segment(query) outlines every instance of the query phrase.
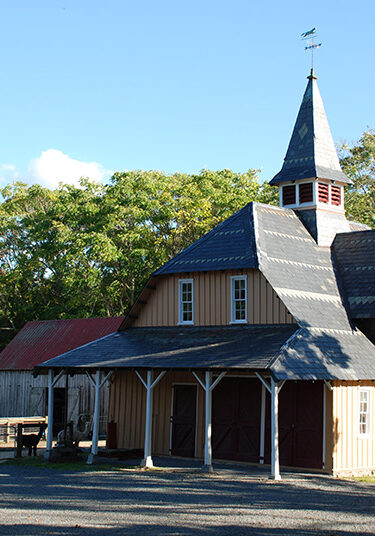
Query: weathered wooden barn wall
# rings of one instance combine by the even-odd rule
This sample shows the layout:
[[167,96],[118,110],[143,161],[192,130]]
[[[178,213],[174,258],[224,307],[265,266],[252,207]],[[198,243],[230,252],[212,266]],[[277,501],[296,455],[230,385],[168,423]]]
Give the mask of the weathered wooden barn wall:
[[[375,469],[375,389],[373,382],[369,381],[354,382],[339,382],[337,381],[333,383],[333,472],[337,473],[369,471],[368,469]],[[361,387],[369,388],[370,394],[370,414],[369,433],[366,437],[359,435],[359,395]]]
[[230,270],[223,272],[219,271],[203,272],[196,272],[190,276],[186,274],[176,274],[156,278],[156,289],[149,297],[147,303],[138,313],[138,317],[133,323],[133,327],[166,326],[174,326],[178,324],[178,291],[179,279],[191,277],[194,281],[194,324],[200,326],[227,325],[231,320],[231,275],[247,275],[248,287],[248,324],[286,324],[295,323],[294,319],[260,271],[256,270]]
[[[46,375],[41,375],[35,378],[30,371],[0,371],[0,417],[15,417],[39,415],[44,416],[46,411],[46,400],[48,383],[48,379]],[[73,419],[76,423],[80,413],[88,413],[93,416],[94,406],[94,389],[86,376],[82,375],[77,375],[69,378],[68,391],[69,395],[68,410],[68,421]],[[109,394],[109,385],[107,381],[101,390],[101,415],[100,419],[101,425],[101,434],[106,430]],[[65,388],[65,375],[57,383],[55,387]]]
[[[144,448],[144,440],[146,397],[146,390],[133,370],[117,373],[111,386],[108,419],[117,423],[117,439],[119,448]],[[196,443],[197,447],[196,456],[200,458],[203,456],[204,442],[204,395],[203,390],[197,383],[192,373],[186,372],[166,373],[154,389],[153,408],[153,437],[152,450],[153,454],[169,455],[171,436],[172,388],[174,384],[189,384],[198,386]]]

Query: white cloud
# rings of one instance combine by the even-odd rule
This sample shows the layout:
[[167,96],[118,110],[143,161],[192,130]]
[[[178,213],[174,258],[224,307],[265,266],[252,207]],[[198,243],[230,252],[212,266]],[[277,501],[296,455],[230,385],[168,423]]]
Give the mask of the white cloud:
[[87,177],[93,180],[99,181],[109,176],[112,172],[103,168],[98,162],[85,162],[74,159],[65,154],[61,151],[54,149],[49,149],[42,152],[40,157],[30,160],[29,168],[25,182],[32,183],[38,183],[52,189],[58,187],[59,183],[73,184],[78,185],[80,177]]
[[15,181],[20,180],[20,176],[17,170],[15,165],[11,164],[7,164],[5,163],[0,165],[0,185],[2,186]]

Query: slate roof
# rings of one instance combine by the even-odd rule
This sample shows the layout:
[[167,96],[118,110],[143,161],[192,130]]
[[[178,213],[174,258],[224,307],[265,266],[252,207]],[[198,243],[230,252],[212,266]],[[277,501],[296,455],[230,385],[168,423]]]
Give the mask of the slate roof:
[[265,370],[278,354],[280,349],[297,329],[296,325],[285,325],[283,326],[236,326],[212,327],[131,328],[121,332],[114,333],[92,343],[66,353],[39,365],[38,370],[50,368],[63,368],[140,369],[204,369],[208,368],[220,370],[230,368],[250,370]]
[[351,318],[375,318],[375,230],[367,230],[369,231],[354,232],[337,235],[333,243],[333,248],[336,258],[341,278],[343,282]]
[[330,380],[336,379],[341,380],[356,380],[375,379],[375,346],[359,330],[353,331],[308,328],[298,330],[285,346],[271,368],[276,378],[280,380],[289,379],[317,380],[321,379]]
[[[278,379],[375,379],[375,347],[351,322],[345,309],[340,281],[330,248],[319,247],[293,210],[255,203],[251,203],[185,250],[153,275],[150,280],[155,286],[159,277],[165,274],[183,271],[182,266],[189,272],[201,271],[203,258],[211,270],[223,269],[222,261],[216,262],[218,254],[216,248],[223,237],[237,237],[246,252],[247,267],[259,268],[299,325],[267,326],[251,326],[147,328],[128,328],[48,361],[42,367],[103,368],[227,369],[270,370]],[[231,238],[225,243],[226,267],[232,267],[239,243]],[[363,233],[349,233],[338,236],[338,244],[356,235],[357,247]],[[375,231],[364,232],[367,237],[373,237]]]
[[123,321],[123,317],[103,318],[70,319],[58,320],[32,321],[27,323],[0,354],[0,370],[32,370],[37,364],[106,335],[117,330]]
[[252,212],[254,204],[250,203],[221,223],[208,233],[189,246],[152,274],[153,276],[157,275],[184,272],[190,272],[239,268],[257,268],[258,264],[255,243]]
[[353,182],[342,172],[339,162],[325,112],[323,102],[321,98],[315,76],[312,69],[302,101],[281,171],[270,181],[271,186],[287,181],[311,178],[317,178],[335,180],[346,183]]

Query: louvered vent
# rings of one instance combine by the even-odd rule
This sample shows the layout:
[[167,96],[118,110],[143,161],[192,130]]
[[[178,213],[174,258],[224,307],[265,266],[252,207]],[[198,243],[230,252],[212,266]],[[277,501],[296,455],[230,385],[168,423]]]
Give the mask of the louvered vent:
[[319,202],[324,203],[328,203],[329,199],[329,187],[327,184],[319,183],[318,186],[318,198]]
[[336,186],[331,186],[331,201],[332,205],[340,206],[341,204],[341,188]]
[[288,205],[292,205],[296,203],[296,186],[294,185],[287,185],[289,186],[284,186],[282,190],[282,198],[283,206]]
[[310,183],[299,184],[299,203],[305,203],[312,202],[313,200],[313,185],[314,184]]

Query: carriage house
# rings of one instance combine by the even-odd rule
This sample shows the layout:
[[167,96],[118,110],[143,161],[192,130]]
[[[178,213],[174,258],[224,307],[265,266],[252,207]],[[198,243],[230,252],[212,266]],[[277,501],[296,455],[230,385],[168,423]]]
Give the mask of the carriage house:
[[[98,392],[106,379],[111,378],[109,419],[117,425],[117,446],[123,448],[144,448],[144,464],[151,467],[153,454],[203,458],[209,470],[213,458],[271,464],[271,476],[279,478],[279,465],[313,468],[332,473],[375,471],[375,332],[375,232],[345,219],[343,187],[351,181],[341,170],[315,77],[311,71],[282,169],[272,180],[280,189],[280,207],[250,203],[154,272],[118,332],[44,363],[38,370],[49,374],[50,382],[63,373],[83,373],[89,375]],[[94,433],[92,455],[98,452]]]

